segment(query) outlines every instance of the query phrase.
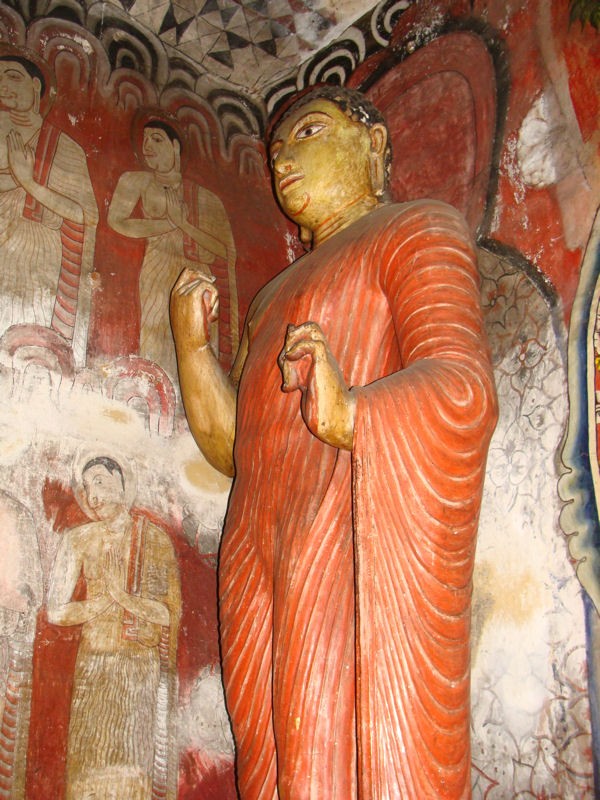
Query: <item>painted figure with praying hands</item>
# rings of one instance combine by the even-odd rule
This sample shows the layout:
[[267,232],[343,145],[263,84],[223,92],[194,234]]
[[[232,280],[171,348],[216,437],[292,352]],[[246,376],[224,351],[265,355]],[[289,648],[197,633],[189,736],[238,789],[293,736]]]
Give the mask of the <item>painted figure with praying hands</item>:
[[222,203],[214,193],[183,177],[181,169],[182,136],[175,127],[174,121],[151,116],[143,124],[141,154],[145,169],[123,173],[116,186],[108,212],[108,224],[117,232],[125,236],[145,240],[145,251],[139,281],[141,314],[139,355],[159,364],[173,379],[176,375],[176,362],[169,321],[169,293],[177,277],[184,267],[210,278],[217,276],[226,312],[222,314],[218,324],[214,321],[211,340],[215,352],[223,364],[229,366],[238,344],[237,292],[235,274],[236,250],[228,217]]
[[47,113],[52,100],[53,78],[49,65],[32,52],[2,44],[0,48],[0,263],[4,264],[0,276],[0,295],[5,299],[0,316],[0,333],[13,324],[34,324],[53,329],[72,346],[75,361],[80,367],[85,364],[91,296],[91,283],[98,212],[84,151],[73,139],[48,120]]
[[[132,475],[113,458],[101,454],[83,463],[75,496],[92,521],[63,533],[53,569],[47,605],[49,622],[61,626],[82,626],[75,668],[68,735],[66,800],[114,797],[115,786],[127,800],[150,800],[153,796],[176,800],[177,764],[174,729],[177,638],[181,613],[181,595],[178,564],[168,535],[142,514],[129,510],[133,499]],[[77,583],[85,582],[85,594],[82,598]]]

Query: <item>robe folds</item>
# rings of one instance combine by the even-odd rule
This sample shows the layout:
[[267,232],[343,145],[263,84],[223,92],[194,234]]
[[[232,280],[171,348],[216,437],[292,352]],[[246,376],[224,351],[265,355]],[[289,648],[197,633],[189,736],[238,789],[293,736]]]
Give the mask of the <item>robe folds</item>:
[[[220,362],[228,369],[239,343],[237,290],[235,276],[236,249],[226,211],[216,195],[188,180],[182,182],[182,198],[186,207],[189,221],[195,228],[203,228],[223,242],[227,258],[216,258],[204,253],[201,258],[197,243],[177,228],[166,233],[148,237],[139,279],[139,288],[141,312],[139,353],[142,357],[157,362],[173,379],[177,374],[175,350],[170,324],[168,293],[183,269],[188,268],[214,278],[219,291],[221,313],[218,326],[214,326],[213,339],[218,342],[216,350]],[[152,218],[142,206],[142,217]]]
[[19,185],[0,193],[0,262],[3,266],[0,276],[0,296],[3,300],[0,315],[0,334],[14,324],[33,324],[51,328],[71,344],[76,365],[85,366],[91,297],[91,274],[93,267],[98,210],[89,174],[85,152],[76,142],[45,119],[41,128],[27,144],[35,151],[34,178],[36,182],[77,203],[83,214],[83,224],[65,219],[37,201]]
[[[249,351],[239,387],[235,455],[236,472],[220,557],[220,615],[224,682],[237,748],[238,785],[242,800],[344,800],[470,798],[469,693],[469,641],[472,568],[487,449],[497,412],[490,358],[482,323],[474,248],[461,215],[441,202],[420,201],[380,207],[332,237],[278,275],[257,297],[248,314]],[[358,399],[352,454],[323,443],[310,433],[301,416],[298,392],[283,393],[277,360],[289,323],[318,322],[346,381]]]

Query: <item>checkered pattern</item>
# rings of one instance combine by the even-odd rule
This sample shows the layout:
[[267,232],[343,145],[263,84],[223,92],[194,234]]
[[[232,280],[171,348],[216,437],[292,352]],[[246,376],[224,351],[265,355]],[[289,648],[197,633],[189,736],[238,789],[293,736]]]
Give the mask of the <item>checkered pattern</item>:
[[327,0],[320,4],[310,0],[202,0],[121,0],[122,4],[132,17],[155,32],[165,44],[184,54],[211,73],[248,88],[263,86],[278,77],[288,74],[322,45],[324,36],[343,20],[328,8]]

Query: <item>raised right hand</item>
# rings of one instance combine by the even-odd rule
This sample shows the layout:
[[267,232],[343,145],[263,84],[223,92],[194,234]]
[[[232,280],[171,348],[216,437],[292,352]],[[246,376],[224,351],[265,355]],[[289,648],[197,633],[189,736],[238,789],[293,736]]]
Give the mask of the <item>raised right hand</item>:
[[176,344],[178,350],[182,349],[197,350],[208,346],[210,342],[210,325],[218,319],[219,300],[218,291],[209,277],[186,267],[180,275],[171,291],[170,306],[171,325]]

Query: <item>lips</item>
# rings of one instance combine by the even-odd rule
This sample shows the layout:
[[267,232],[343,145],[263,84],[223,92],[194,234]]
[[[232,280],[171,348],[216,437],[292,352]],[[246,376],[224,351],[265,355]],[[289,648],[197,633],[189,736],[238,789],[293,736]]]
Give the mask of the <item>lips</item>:
[[292,173],[294,174],[287,175],[279,181],[279,189],[282,193],[291,185],[302,179],[303,175],[300,173]]

